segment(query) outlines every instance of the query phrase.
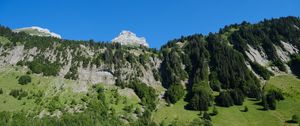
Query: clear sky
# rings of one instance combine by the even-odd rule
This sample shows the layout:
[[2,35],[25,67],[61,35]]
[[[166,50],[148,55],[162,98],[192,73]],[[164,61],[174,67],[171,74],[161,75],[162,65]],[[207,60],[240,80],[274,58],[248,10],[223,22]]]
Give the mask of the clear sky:
[[22,27],[37,26],[47,28],[56,33],[60,34],[63,38],[68,39],[84,40],[93,39],[97,41],[110,41],[115,37],[123,30],[128,30],[146,38],[151,47],[158,48],[169,40],[185,35],[189,35],[197,33],[206,34],[210,32],[216,32],[225,25],[239,23],[244,20],[254,23],[267,18],[287,16],[300,16],[300,0],[0,0],[0,24],[9,27],[13,29]]

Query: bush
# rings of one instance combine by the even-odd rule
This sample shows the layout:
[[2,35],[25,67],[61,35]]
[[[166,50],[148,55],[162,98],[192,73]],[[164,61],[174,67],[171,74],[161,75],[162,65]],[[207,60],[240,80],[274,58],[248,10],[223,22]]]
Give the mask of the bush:
[[234,102],[229,92],[227,91],[224,91],[220,92],[219,96],[216,97],[215,101],[217,105],[224,107],[229,107],[234,105]]
[[203,115],[203,119],[208,120],[210,121],[211,119],[209,114],[205,111]]
[[0,92],[0,94],[3,94],[3,89],[1,87]]
[[254,71],[259,75],[266,80],[269,80],[270,76],[273,76],[273,73],[268,70],[267,69],[256,62],[250,62],[250,64]]
[[221,83],[218,79],[217,77],[217,73],[215,72],[211,72],[210,76],[209,74],[209,79],[210,81],[209,82],[210,86],[213,91],[218,91],[218,93],[221,89]]
[[208,85],[207,82],[203,81],[199,83],[193,85],[193,90],[192,94],[193,93],[188,105],[191,109],[195,110],[204,111],[208,111],[208,107],[211,105],[212,101],[212,96],[213,98],[211,90],[205,86],[203,85]]
[[126,86],[126,83],[122,81],[120,77],[116,77],[118,78],[115,80],[115,85],[121,87],[123,90]]
[[293,123],[300,123],[300,119],[298,115],[293,115],[291,121]]
[[31,77],[28,75],[24,75],[20,77],[18,81],[19,84],[24,85],[25,85],[31,82]]
[[153,75],[155,80],[157,81],[161,81],[161,78],[160,74],[157,69],[152,69]]
[[299,77],[300,77],[300,55],[293,55],[289,64],[293,73],[294,74]]
[[180,84],[174,84],[176,85],[171,85],[166,92],[165,96],[167,101],[173,104],[177,102],[179,100],[184,96],[184,90],[182,85]]
[[217,108],[214,106],[213,108],[212,115],[214,116],[218,114]]
[[210,84],[211,89],[214,91],[218,91],[218,93],[221,89],[221,84],[219,80],[214,80],[216,79],[212,80],[209,82]]
[[244,108],[244,112],[248,112],[248,107],[246,105]]
[[78,70],[77,65],[72,65],[69,71],[68,72],[64,77],[64,78],[68,79],[77,80],[78,78],[78,74],[77,70],[78,72],[77,68]]
[[131,103],[131,105],[128,105],[123,108],[123,110],[127,112],[128,113],[132,113],[134,111],[134,107]]
[[233,100],[235,105],[242,105],[244,101],[244,94],[243,93],[240,89],[236,88],[236,89],[231,90],[230,93],[232,100]]
[[145,106],[150,110],[154,110],[156,108],[157,96],[155,89],[154,89],[151,87],[150,87],[136,79],[135,80],[131,82],[129,87],[132,88],[137,95],[141,100],[141,104]]
[[277,66],[280,71],[282,71],[286,72],[287,70],[283,62],[279,59],[277,61],[276,59],[273,63],[273,65]]
[[31,62],[28,62],[28,66],[33,73],[37,73],[38,74],[42,73],[46,76],[56,76],[58,73],[60,69],[60,64],[55,62],[56,63],[51,63],[46,61],[48,60],[38,58]]
[[276,108],[276,99],[277,101],[281,100],[285,100],[284,99],[282,92],[278,89],[271,89],[273,90],[269,90],[267,94],[262,98],[262,104],[265,110],[272,109],[270,110],[275,110]]
[[10,93],[8,94],[12,96],[13,96],[13,97],[18,99],[19,100],[23,99],[22,98],[27,96],[29,94],[27,92],[21,89],[12,89]]

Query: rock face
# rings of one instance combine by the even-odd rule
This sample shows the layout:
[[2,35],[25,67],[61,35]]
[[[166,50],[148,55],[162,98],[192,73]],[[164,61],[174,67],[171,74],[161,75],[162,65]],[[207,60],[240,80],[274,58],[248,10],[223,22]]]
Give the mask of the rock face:
[[49,37],[49,36],[57,38],[60,38],[61,40],[61,36],[58,34],[51,32],[50,31],[50,30],[43,28],[35,26],[31,26],[33,27],[29,27],[21,28],[13,30],[15,32],[24,32],[31,35],[38,36],[44,36]]
[[249,50],[245,52],[248,57],[252,62],[256,62],[263,66],[266,66],[269,62],[267,58],[267,54],[266,56],[265,52],[254,49],[252,46],[248,45],[247,45],[249,49]]
[[[57,62],[61,64],[60,69],[57,76],[59,80],[60,79],[64,78],[67,73],[70,72],[72,66],[76,66],[76,72],[75,72],[78,76],[72,88],[74,92],[88,92],[88,85],[102,83],[109,86],[114,85],[117,78],[116,73],[119,73],[121,78],[124,82],[128,81],[132,78],[136,78],[148,85],[152,87],[160,87],[161,83],[160,81],[155,79],[153,71],[154,70],[158,71],[162,61],[157,57],[147,57],[146,61],[143,65],[139,62],[128,62],[125,58],[121,66],[117,66],[113,63],[109,64],[101,60],[100,64],[96,65],[92,60],[102,55],[107,50],[107,47],[100,47],[100,46],[96,48],[87,44],[74,44],[72,48],[69,46],[62,46],[56,42],[52,42],[48,47],[44,49],[38,48],[39,46],[26,47],[26,46],[22,44],[14,46],[7,48],[0,46],[0,68],[7,66],[14,65],[21,61],[24,62],[29,62],[33,61],[40,56],[43,56],[45,60],[49,61],[51,63]],[[151,53],[144,48],[135,48],[124,51],[124,56],[129,54],[136,58],[147,53]],[[82,60],[75,60],[79,57],[84,57],[88,61],[85,67]],[[23,66],[26,68],[28,66]]]
[[[248,49],[245,53],[250,60],[250,61],[255,62],[256,62],[261,65],[265,67],[269,70],[273,72],[274,74],[278,74],[282,73],[279,69],[274,66],[270,66],[270,63],[272,63],[272,61],[268,59],[266,53],[262,47],[259,47],[259,49],[255,49],[251,46],[248,43]],[[290,60],[290,55],[298,53],[299,51],[297,48],[290,43],[288,42],[280,41],[283,46],[284,47],[282,47],[275,45],[274,46],[275,49],[277,54],[281,61],[283,61],[285,64],[286,62],[285,66],[287,70],[287,73],[291,73],[290,68],[287,64]],[[252,70],[251,66],[249,66],[250,68],[248,69]]]
[[126,45],[137,46],[141,45],[147,47],[149,47],[148,43],[147,43],[145,38],[143,37],[137,37],[136,34],[133,33],[129,31],[125,31],[125,30],[121,32],[119,36],[113,39],[112,42],[116,42],[121,44],[122,45]]

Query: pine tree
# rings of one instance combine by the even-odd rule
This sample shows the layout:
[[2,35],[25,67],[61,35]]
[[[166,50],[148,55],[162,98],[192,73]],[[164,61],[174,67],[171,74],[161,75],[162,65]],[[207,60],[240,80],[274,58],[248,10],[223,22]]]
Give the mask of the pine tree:
[[234,102],[230,95],[228,91],[224,91],[220,92],[219,96],[216,97],[215,101],[217,105],[225,107],[229,107],[234,105]]

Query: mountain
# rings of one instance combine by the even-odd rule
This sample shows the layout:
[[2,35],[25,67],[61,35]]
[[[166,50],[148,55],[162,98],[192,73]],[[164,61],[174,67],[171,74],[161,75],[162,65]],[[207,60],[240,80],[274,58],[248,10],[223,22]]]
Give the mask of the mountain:
[[[299,77],[300,65],[300,19],[296,17],[284,17],[275,19],[266,20],[253,24],[246,22],[226,26],[218,32],[207,35],[198,34],[187,36],[172,40],[163,45],[160,50],[150,49],[144,38],[140,38],[128,31],[124,31],[111,43],[87,41],[66,40],[53,37],[34,36],[13,31],[6,27],[0,26],[0,97],[4,99],[0,104],[0,111],[17,111],[13,113],[9,112],[0,114],[9,120],[3,123],[11,122],[12,124],[16,123],[11,117],[17,116],[22,123],[40,125],[48,123],[37,119],[44,118],[58,124],[67,124],[71,122],[75,124],[100,125],[147,125],[166,122],[170,124],[179,119],[184,126],[193,123],[207,125],[214,123],[223,123],[227,109],[234,118],[242,117],[244,121],[250,119],[260,124],[271,123],[275,120],[277,125],[284,124],[294,112],[299,112],[298,106],[300,102],[298,89],[300,82],[295,76]],[[241,112],[241,104],[249,107],[250,112]],[[271,119],[261,121],[260,116],[264,116]],[[275,119],[273,112],[279,112],[279,117]],[[248,115],[259,119],[250,118],[244,117]],[[199,119],[199,111],[204,114]],[[215,109],[220,109],[218,116]],[[222,118],[215,122],[215,118]],[[280,100],[287,100],[279,103]],[[210,113],[211,108],[214,112]],[[214,118],[211,122],[210,118]]]
[[43,36],[50,37],[48,36],[59,38],[61,39],[61,36],[58,34],[51,32],[47,29],[35,26],[30,27],[20,28],[19,28],[12,31],[17,32],[24,32],[31,35],[39,36]]
[[111,41],[113,42],[117,42],[121,44],[122,45],[138,46],[143,45],[141,46],[149,47],[149,44],[147,43],[145,38],[143,37],[137,37],[136,34],[133,33],[129,31],[124,31],[126,30],[122,31],[119,35],[120,36],[118,36]]

